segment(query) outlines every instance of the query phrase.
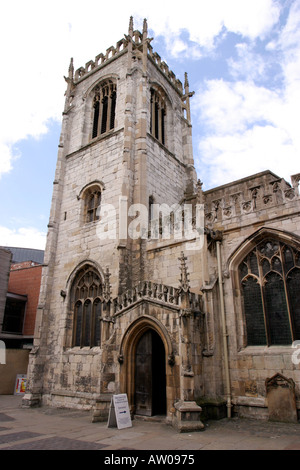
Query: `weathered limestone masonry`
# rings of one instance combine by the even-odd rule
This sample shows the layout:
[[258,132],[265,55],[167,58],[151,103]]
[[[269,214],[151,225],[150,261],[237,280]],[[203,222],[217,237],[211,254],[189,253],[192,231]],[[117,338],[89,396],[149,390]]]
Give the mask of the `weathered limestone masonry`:
[[[264,172],[211,190],[204,193],[206,208],[206,226],[214,230],[215,235],[219,230],[222,234],[222,278],[225,301],[226,321],[226,331],[229,347],[230,391],[234,408],[241,416],[268,417],[268,405],[266,393],[266,380],[279,372],[295,382],[298,409],[300,404],[300,367],[292,361],[294,350],[291,344],[276,344],[251,346],[247,344],[247,335],[245,327],[245,313],[242,300],[241,286],[238,269],[240,264],[248,253],[261,242],[271,239],[299,249],[300,221],[299,174],[291,176],[291,185],[268,170]],[[213,353],[216,344],[215,333],[215,313],[208,308],[206,312],[208,328],[209,350]],[[216,376],[208,364],[213,356],[204,360],[204,367],[208,374],[207,393],[210,397],[219,385],[215,384]],[[211,286],[218,275],[215,261],[214,247],[208,251],[209,282]],[[207,299],[212,297],[210,286],[206,285],[203,290]],[[300,267],[299,256],[295,262]],[[298,280],[297,287],[298,294],[300,286]],[[298,340],[298,335],[291,339]],[[277,296],[275,290],[272,295]],[[280,307],[277,303],[278,311]]]
[[[75,71],[72,59],[69,68],[65,104],[54,185],[34,344],[30,356],[28,389],[23,401],[24,407],[44,404],[93,410],[94,421],[107,419],[112,393],[127,393],[132,414],[145,416],[162,415],[179,431],[202,429],[200,402],[205,412],[216,412],[230,416],[234,412],[266,417],[268,412],[266,380],[278,374],[293,380],[296,399],[300,398],[299,366],[292,359],[292,342],[300,339],[299,282],[300,261],[299,174],[292,177],[292,186],[269,171],[208,191],[203,191],[194,168],[190,111],[190,91],[187,73],[182,84],[152,48],[145,19],[142,33],[134,30],[132,17],[128,32],[116,45]],[[193,208],[193,235],[176,236],[176,207],[183,209],[185,204]],[[286,334],[282,340],[268,287],[273,286],[280,299]],[[157,227],[152,224],[154,204],[173,208],[172,214],[159,216]],[[206,215],[200,228],[197,224],[198,208],[202,208]],[[129,236],[129,227],[135,227],[138,236]],[[247,299],[254,294],[256,311]],[[138,217],[145,208],[147,221]],[[163,236],[168,224],[171,234]],[[185,223],[189,218],[183,210]]]

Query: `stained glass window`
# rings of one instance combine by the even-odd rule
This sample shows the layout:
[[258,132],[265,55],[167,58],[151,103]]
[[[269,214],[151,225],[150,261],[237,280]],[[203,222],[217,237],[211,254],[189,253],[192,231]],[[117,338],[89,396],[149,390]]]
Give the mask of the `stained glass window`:
[[296,340],[300,340],[300,287],[299,250],[273,239],[267,239],[262,242],[252,251],[247,256],[239,266],[239,271],[247,338],[247,345],[287,345]]
[[99,275],[91,268],[86,267],[79,272],[73,284],[72,292],[72,296],[75,302],[74,311],[74,319],[73,346],[82,347],[90,347],[99,346],[101,343],[101,308],[102,284]]

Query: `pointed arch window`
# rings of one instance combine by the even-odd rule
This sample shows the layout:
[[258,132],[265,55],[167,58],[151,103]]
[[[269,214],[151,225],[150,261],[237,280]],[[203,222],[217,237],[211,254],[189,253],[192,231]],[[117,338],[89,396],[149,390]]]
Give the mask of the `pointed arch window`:
[[102,194],[102,189],[99,184],[92,184],[86,188],[82,193],[81,197],[83,200],[83,214],[82,223],[90,223],[99,220],[101,204]]
[[151,97],[150,120],[150,133],[159,141],[165,146],[165,133],[166,111],[166,101],[164,93],[160,90],[152,88],[151,91]]
[[103,288],[101,280],[96,270],[91,267],[85,267],[77,274],[72,287],[72,305],[74,305],[73,330],[73,347],[93,347],[101,345],[101,330],[102,308],[101,296],[103,292]]
[[288,345],[296,340],[300,340],[300,251],[282,242],[270,238],[265,240],[256,246],[254,250],[240,263],[239,270],[243,307],[246,325],[247,345]]
[[101,203],[101,192],[98,188],[91,191],[90,190],[88,194],[86,197],[86,222],[91,222],[95,221],[99,219],[99,210]]
[[92,137],[93,139],[114,129],[115,125],[115,118],[116,104],[117,94],[116,85],[112,80],[108,80],[98,85],[95,89],[95,93],[93,103],[93,118]]

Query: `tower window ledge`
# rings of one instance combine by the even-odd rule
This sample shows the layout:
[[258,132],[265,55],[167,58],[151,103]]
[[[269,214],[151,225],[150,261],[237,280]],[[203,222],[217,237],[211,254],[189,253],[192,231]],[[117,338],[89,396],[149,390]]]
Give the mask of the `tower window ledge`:
[[73,152],[72,152],[65,157],[68,159],[72,157],[75,156],[89,147],[97,144],[101,141],[109,138],[113,136],[117,136],[120,133],[124,131],[124,127],[120,127],[122,128],[112,130],[95,138],[91,140],[86,144],[85,144]]
[[104,140],[110,137],[115,134],[119,133],[123,128],[119,129],[113,129],[106,132],[94,138],[91,138],[90,143],[95,143],[99,141]]

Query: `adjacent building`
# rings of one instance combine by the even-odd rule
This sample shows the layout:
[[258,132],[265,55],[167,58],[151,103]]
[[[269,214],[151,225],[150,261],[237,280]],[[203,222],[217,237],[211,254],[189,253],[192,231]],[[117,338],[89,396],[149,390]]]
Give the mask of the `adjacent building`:
[[29,249],[10,247],[0,248],[1,260],[1,290],[0,303],[2,303],[0,314],[0,341],[5,349],[6,363],[0,367],[0,394],[13,394],[17,375],[26,375],[28,366],[29,352],[33,346],[33,342],[35,327],[36,313],[38,304],[41,281],[43,256],[44,252],[40,250]]

